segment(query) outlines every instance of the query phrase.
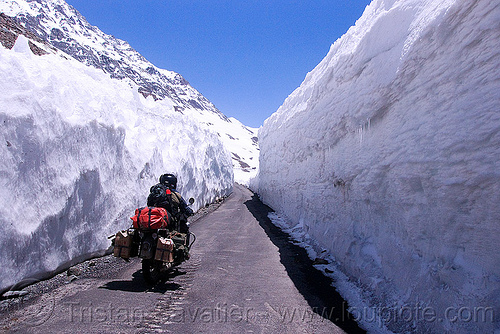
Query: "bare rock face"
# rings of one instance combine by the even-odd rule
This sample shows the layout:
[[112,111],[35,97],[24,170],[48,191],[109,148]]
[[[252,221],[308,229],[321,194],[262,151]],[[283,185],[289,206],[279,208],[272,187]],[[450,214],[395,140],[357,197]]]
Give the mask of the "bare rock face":
[[[0,42],[5,48],[12,49],[16,41],[18,36],[21,34],[32,40],[49,47],[49,44],[44,41],[30,31],[25,28],[19,22],[16,18],[10,17],[4,14],[5,13],[0,13]],[[32,52],[36,55],[43,55],[48,53],[47,51],[30,41],[29,46]]]

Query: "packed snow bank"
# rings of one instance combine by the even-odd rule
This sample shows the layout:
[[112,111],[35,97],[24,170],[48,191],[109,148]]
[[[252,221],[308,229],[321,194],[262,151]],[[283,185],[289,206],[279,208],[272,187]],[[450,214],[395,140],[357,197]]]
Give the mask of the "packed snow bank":
[[26,37],[20,35],[12,51],[0,46],[0,122],[2,126],[1,136],[0,187],[0,290],[20,279],[53,270],[60,264],[86,254],[105,249],[110,245],[107,236],[130,225],[130,217],[137,206],[144,206],[149,189],[163,172],[173,172],[178,175],[180,192],[187,198],[195,197],[194,209],[232,191],[233,175],[231,157],[215,133],[210,132],[195,119],[176,112],[167,100],[156,102],[138,95],[136,86],[130,82],[111,79],[101,71],[52,54],[39,57],[31,54]]
[[[331,254],[343,272],[364,291],[363,300],[373,308],[388,329],[397,332],[490,332],[499,327],[500,305],[500,258],[497,250],[500,239],[500,17],[500,5],[497,1],[435,0],[375,1],[366,8],[364,14],[344,36],[334,43],[325,59],[307,76],[302,84],[264,124],[259,133],[261,154],[260,159],[259,192],[265,202],[286,216],[292,227],[297,226]],[[366,325],[375,318],[366,313],[359,320]]]

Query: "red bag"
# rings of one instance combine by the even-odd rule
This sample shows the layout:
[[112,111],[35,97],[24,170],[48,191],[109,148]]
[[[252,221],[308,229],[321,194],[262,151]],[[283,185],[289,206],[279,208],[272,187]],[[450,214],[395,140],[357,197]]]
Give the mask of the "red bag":
[[152,229],[167,228],[171,219],[169,212],[165,209],[160,207],[145,207],[136,209],[135,216],[130,218],[133,220],[133,228]]

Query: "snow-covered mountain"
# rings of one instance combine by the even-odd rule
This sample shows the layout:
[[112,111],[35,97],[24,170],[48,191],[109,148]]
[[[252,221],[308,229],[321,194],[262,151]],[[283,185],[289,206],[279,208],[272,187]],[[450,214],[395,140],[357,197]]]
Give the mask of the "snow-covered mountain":
[[[374,0],[351,29],[332,45],[328,55],[305,79],[301,86],[290,95],[276,113],[266,120],[259,133],[260,155],[259,191],[264,201],[283,215],[295,232],[301,230],[303,238],[316,245],[319,255],[325,249],[337,263],[337,268],[346,275],[351,285],[337,283],[353,308],[355,317],[372,332],[431,333],[497,333],[500,329],[500,205],[500,2],[484,0]],[[352,286],[357,286],[362,293],[356,295]]]
[[[108,235],[130,226],[130,217],[137,207],[144,206],[149,189],[164,172],[173,172],[178,175],[180,192],[187,198],[195,197],[194,210],[232,192],[234,173],[240,173],[239,182],[247,181],[258,163],[256,138],[253,131],[236,120],[227,118],[176,73],[155,68],[125,43],[104,34],[87,23],[78,13],[61,1],[0,1],[0,120],[2,127],[0,134],[2,160],[0,166],[0,291],[22,279],[41,277],[63,265],[109,248]],[[57,48],[76,51],[71,56]]]
[[232,154],[235,170],[235,181],[246,184],[251,177],[255,176],[258,165],[258,147],[256,131],[243,125],[235,119],[229,119],[215,107],[212,103],[189,84],[180,74],[156,67],[135,50],[126,42],[104,33],[96,27],[89,24],[81,14],[63,0],[10,0],[0,2],[0,11],[9,16],[15,17],[27,29],[33,32],[41,39],[67,54],[87,65],[101,69],[113,78],[126,80],[135,84],[142,95],[171,101],[176,112],[199,117],[205,126],[217,132]]

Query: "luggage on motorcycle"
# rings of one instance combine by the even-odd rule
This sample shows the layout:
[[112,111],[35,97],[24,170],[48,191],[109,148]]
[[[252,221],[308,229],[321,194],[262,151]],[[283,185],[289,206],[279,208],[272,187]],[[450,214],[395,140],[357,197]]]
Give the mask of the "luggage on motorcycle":
[[187,235],[188,234],[184,233],[175,232],[171,234],[170,237],[176,246],[177,247],[183,245],[181,246],[186,246],[187,244]]
[[174,253],[173,255],[174,247],[174,243],[172,239],[161,237],[158,238],[158,239],[155,257],[155,260],[166,262],[173,262],[174,260]]
[[126,259],[130,258],[131,254],[132,242],[132,235],[129,234],[128,231],[121,231],[116,234],[114,242],[114,250],[113,255],[116,257],[120,257],[124,259]]
[[170,237],[174,243],[175,249],[176,254],[181,258],[186,260],[190,258],[188,245],[189,241],[188,238],[189,234],[185,233],[184,233],[175,232],[170,235]]
[[136,209],[135,216],[130,218],[133,220],[133,228],[152,229],[167,228],[171,221],[171,217],[169,212],[165,209],[160,207],[145,207]]
[[150,193],[148,196],[147,201],[147,205],[150,206],[165,206],[165,204],[168,204],[168,199],[166,193],[166,189],[167,191],[168,187],[160,183],[155,185],[150,188]]
[[179,210],[181,199],[180,194],[175,191],[173,191],[163,184],[160,183],[155,185],[150,188],[150,193],[147,199],[147,205],[151,207],[163,207],[167,209],[170,213],[174,213],[174,216]]

